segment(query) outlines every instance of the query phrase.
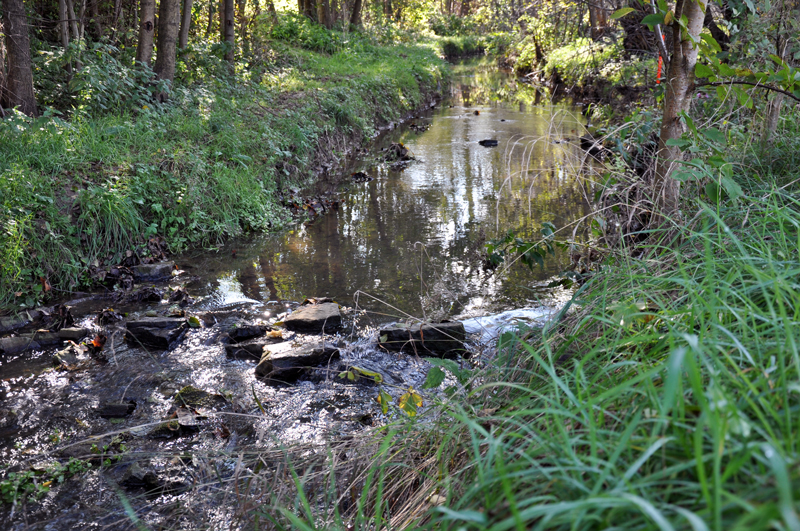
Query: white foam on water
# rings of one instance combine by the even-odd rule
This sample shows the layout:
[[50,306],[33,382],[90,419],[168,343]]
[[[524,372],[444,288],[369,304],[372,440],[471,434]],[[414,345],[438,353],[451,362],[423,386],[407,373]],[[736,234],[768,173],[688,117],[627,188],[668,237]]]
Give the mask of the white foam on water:
[[507,311],[497,314],[462,320],[466,333],[472,335],[479,335],[476,340],[484,346],[490,346],[503,332],[516,330],[520,325],[535,326],[541,326],[555,312],[554,308],[541,307],[537,308],[524,308]]

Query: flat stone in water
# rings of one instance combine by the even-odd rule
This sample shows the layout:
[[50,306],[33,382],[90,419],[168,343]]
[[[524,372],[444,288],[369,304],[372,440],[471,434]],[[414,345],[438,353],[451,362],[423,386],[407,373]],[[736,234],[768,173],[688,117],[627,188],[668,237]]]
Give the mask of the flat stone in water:
[[380,330],[380,346],[388,350],[421,353],[438,357],[443,357],[464,354],[465,350],[464,343],[466,336],[463,324],[459,322],[444,322],[446,323],[424,324],[417,323],[412,325],[396,324]]
[[245,325],[241,324],[231,327],[227,332],[227,337],[236,342],[240,342],[264,336],[270,327],[263,325]]
[[338,304],[331,302],[303,305],[284,320],[284,325],[290,330],[319,333],[337,328],[341,325],[341,316]]
[[59,345],[64,339],[57,333],[49,332],[48,330],[44,332],[35,332],[28,334],[23,334],[22,336],[37,343],[42,346],[46,347],[50,346]]
[[89,330],[85,328],[80,328],[73,327],[69,328],[64,328],[58,331],[59,337],[65,340],[70,340],[77,341],[85,337],[89,334]]
[[259,363],[255,370],[257,377],[265,380],[270,383],[281,383],[289,381],[297,377],[307,369],[312,368],[338,358],[339,352],[337,348],[326,345],[322,340],[309,343],[298,345],[289,342],[285,342],[264,347],[263,354]]
[[0,353],[8,355],[16,354],[28,350],[41,350],[41,345],[30,337],[8,337],[6,338],[0,338]]

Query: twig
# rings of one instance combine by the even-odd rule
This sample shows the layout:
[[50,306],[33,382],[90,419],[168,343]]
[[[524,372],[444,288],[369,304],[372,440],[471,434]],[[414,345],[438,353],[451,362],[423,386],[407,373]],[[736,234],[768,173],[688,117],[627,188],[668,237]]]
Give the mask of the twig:
[[739,85],[747,85],[765,89],[783,94],[799,102],[800,102],[800,98],[799,98],[790,92],[773,86],[759,83],[743,81],[727,81],[725,82],[711,82],[696,84],[696,87],[711,86]]

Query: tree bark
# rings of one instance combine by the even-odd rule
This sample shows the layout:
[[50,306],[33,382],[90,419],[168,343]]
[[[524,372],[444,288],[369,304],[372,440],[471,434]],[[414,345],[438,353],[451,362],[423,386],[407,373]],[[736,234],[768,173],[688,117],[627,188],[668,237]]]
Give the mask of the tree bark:
[[690,106],[698,49],[691,40],[698,40],[703,26],[704,15],[707,5],[700,0],[678,0],[675,11],[675,19],[679,20],[682,16],[686,17],[688,31],[682,35],[680,26],[674,22],[670,25],[673,33],[673,51],[666,83],[665,100],[659,143],[659,148],[653,184],[656,195],[657,217],[668,218],[678,215],[679,205],[680,182],[670,177],[674,164],[682,158],[682,152],[675,146],[669,146],[665,143],[671,139],[679,138],[686,129],[680,119],[681,113],[688,111]]
[[141,64],[150,65],[152,60],[155,25],[155,0],[140,0],[140,14],[139,18],[140,22],[137,48],[135,62]]
[[354,0],[352,11],[350,18],[350,24],[354,26],[360,26],[361,22],[362,0]]
[[315,22],[319,22],[317,15],[317,11],[315,1],[317,0],[304,0],[304,13],[306,17]]
[[2,17],[5,36],[8,69],[7,74],[7,92],[8,102],[11,107],[19,107],[20,111],[30,116],[37,116],[38,114],[33,84],[31,54],[27,20],[23,0],[2,0]]
[[189,32],[192,20],[192,14],[193,0],[183,0],[183,10],[181,22],[179,41],[178,45],[180,49],[187,47]]
[[160,0],[159,13],[159,24],[157,44],[157,53],[156,62],[154,70],[157,76],[163,80],[173,81],[175,72],[176,62],[176,44],[179,31],[180,9],[180,0]]
[[225,55],[225,60],[232,64],[234,60],[235,44],[235,19],[234,0],[224,0],[224,40],[230,45],[228,50]]

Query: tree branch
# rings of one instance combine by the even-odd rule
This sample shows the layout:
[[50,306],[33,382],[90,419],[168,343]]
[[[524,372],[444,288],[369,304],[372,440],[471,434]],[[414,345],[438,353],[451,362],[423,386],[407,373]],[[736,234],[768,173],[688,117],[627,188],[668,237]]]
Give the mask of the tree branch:
[[785,90],[772,86],[753,82],[741,81],[727,81],[725,82],[709,82],[700,84],[696,84],[696,87],[711,86],[721,86],[737,84],[738,85],[747,85],[784,94],[796,101],[800,102],[800,99],[793,94]]

